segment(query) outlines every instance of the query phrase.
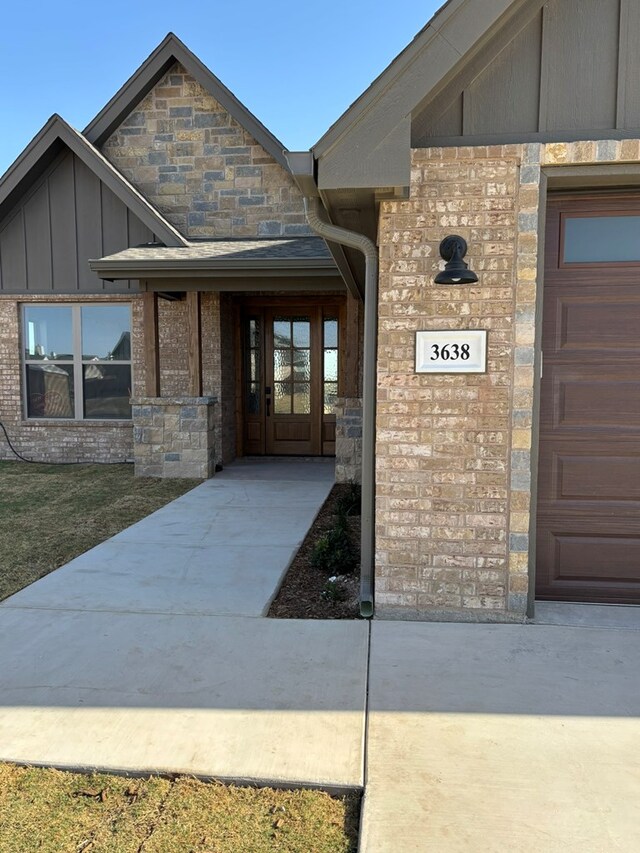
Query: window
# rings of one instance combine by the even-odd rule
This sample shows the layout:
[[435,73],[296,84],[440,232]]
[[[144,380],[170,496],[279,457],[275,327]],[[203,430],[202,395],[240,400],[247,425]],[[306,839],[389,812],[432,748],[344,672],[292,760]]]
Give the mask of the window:
[[606,263],[615,262],[634,263],[640,261],[640,216],[634,215],[604,216],[567,216],[564,220],[564,263]]
[[26,415],[30,418],[85,419],[131,419],[131,319],[130,306],[126,304],[97,305],[61,304],[23,305],[23,338],[25,373]]

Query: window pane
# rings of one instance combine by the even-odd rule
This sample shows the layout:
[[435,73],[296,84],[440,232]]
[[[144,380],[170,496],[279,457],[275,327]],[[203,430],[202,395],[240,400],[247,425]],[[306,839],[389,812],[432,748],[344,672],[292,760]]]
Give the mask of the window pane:
[[274,382],[274,414],[291,414],[291,383],[287,382]]
[[337,382],[326,382],[324,386],[324,414],[333,414],[334,412],[335,403],[337,396]]
[[311,369],[310,350],[305,349],[301,350],[297,349],[293,351],[293,378],[297,381],[310,381],[311,375]]
[[127,361],[131,360],[130,327],[130,310],[128,305],[106,305],[94,306],[82,306],[81,311],[82,333],[82,360],[104,360]]
[[120,365],[88,364],[83,367],[84,415],[87,418],[112,419],[127,419],[131,417],[130,397],[131,393],[131,370],[129,366]]
[[274,347],[278,348],[289,347],[291,346],[291,324],[289,320],[274,320],[273,329]]
[[623,262],[640,262],[640,216],[612,216],[610,217],[569,217],[565,218],[564,257],[565,263]]
[[310,414],[310,403],[311,399],[310,390],[310,383],[306,382],[304,383],[297,383],[294,385],[293,402],[293,412],[296,414]]
[[252,382],[248,384],[247,397],[247,414],[260,415],[260,383]]
[[324,347],[337,348],[338,344],[338,321],[335,319],[324,319]]
[[74,418],[74,400],[73,369],[72,365],[60,365],[48,363],[40,365],[27,365],[26,371],[27,389],[27,417],[56,418]]
[[284,381],[289,379],[291,375],[291,352],[290,348],[285,350],[274,350],[274,377],[275,381]]
[[324,377],[325,381],[337,381],[338,377],[338,353],[337,349],[326,349],[324,352]]
[[310,347],[310,322],[306,319],[297,319],[293,321],[293,345],[296,347],[301,347],[305,348]]
[[73,360],[72,312],[71,307],[37,306],[24,306],[24,346],[26,359]]

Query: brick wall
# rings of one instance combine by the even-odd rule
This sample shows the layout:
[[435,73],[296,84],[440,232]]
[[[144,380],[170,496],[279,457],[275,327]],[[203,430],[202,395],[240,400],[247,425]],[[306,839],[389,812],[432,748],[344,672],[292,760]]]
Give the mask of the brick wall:
[[306,224],[301,195],[292,178],[182,66],[177,63],[143,100],[104,145],[103,153],[185,236],[202,238],[304,235],[312,233]]
[[[505,621],[525,619],[532,566],[532,487],[536,477],[534,405],[538,381],[535,372],[542,285],[539,279],[542,242],[540,232],[546,200],[540,188],[542,169],[551,180],[556,166],[640,161],[640,143],[636,140],[413,150],[410,199],[382,203],[380,221],[379,387],[377,416],[376,579],[377,614],[402,618]],[[415,332],[422,329],[488,329],[488,371],[486,375],[418,375],[414,373]],[[438,247],[441,238],[457,232],[469,242],[468,263],[480,275],[477,285],[436,287],[433,280],[441,264]]]
[[[476,618],[522,618],[524,610],[519,599],[510,610],[508,562],[510,418],[515,384],[514,363],[516,347],[514,332],[519,149],[513,145],[489,150],[414,150],[410,200],[383,203],[380,222],[379,378],[376,457],[377,461],[377,606],[380,613],[400,611],[403,616],[475,614]],[[488,375],[415,375],[415,332],[421,329],[489,329]],[[451,232],[463,235],[470,245],[469,265],[481,276],[475,286],[437,287],[432,280],[439,267],[438,242]]]

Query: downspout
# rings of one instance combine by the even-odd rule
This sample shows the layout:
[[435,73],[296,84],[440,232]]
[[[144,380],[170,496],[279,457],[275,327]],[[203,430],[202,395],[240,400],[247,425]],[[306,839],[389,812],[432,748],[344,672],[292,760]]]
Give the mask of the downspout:
[[319,198],[305,196],[304,201],[307,220],[310,226],[317,234],[330,241],[362,251],[365,258],[364,337],[363,386],[362,484],[361,531],[361,567],[360,612],[363,617],[372,617],[374,610],[374,513],[375,491],[375,429],[376,395],[378,258],[377,248],[371,240],[362,234],[327,223],[319,214],[321,207]]

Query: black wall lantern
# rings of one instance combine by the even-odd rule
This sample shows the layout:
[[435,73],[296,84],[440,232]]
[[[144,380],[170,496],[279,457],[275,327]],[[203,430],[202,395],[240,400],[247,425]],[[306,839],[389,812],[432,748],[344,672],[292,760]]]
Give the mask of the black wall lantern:
[[477,275],[471,270],[463,259],[467,251],[467,243],[463,238],[457,235],[451,235],[444,238],[440,244],[439,249],[441,257],[446,261],[445,268],[435,278],[435,283],[448,285],[459,284],[470,284],[478,281]]

